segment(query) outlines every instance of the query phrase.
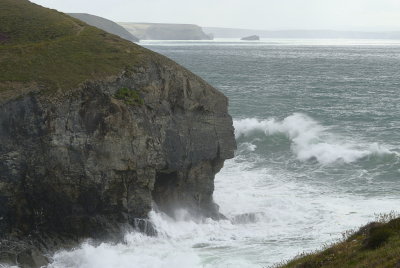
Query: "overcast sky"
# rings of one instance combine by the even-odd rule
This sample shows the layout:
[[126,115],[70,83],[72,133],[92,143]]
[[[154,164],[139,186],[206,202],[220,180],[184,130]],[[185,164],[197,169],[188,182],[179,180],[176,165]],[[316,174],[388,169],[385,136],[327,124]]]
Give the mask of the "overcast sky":
[[88,13],[100,16],[119,22],[151,22],[174,23],[191,23],[203,26],[209,26],[272,30],[293,29],[322,29],[345,30],[400,30],[400,0],[195,0],[68,0],[32,0],[32,2],[64,12],[71,12]]

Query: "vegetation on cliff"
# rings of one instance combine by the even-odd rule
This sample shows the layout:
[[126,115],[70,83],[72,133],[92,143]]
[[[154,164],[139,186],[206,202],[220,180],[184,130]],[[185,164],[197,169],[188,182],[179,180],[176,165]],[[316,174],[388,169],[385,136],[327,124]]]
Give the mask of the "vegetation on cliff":
[[86,24],[65,14],[41,7],[26,0],[0,0],[0,102],[29,91],[38,90],[49,92],[61,90],[67,90],[75,87],[86,80],[94,80],[118,74],[125,69],[139,64],[144,55],[149,54],[147,50],[128,41]]
[[133,89],[124,88],[120,88],[116,93],[114,96],[117,99],[123,100],[126,104],[131,105],[142,105],[143,103],[143,99],[142,99],[137,91]]
[[388,215],[378,222],[371,223],[363,227],[357,232],[347,235],[344,240],[329,247],[322,251],[311,254],[304,254],[282,266],[282,268],[289,268],[293,267],[300,268],[315,268],[322,267],[331,268],[344,267],[386,268],[393,267],[400,267],[400,218],[390,219],[394,217]]

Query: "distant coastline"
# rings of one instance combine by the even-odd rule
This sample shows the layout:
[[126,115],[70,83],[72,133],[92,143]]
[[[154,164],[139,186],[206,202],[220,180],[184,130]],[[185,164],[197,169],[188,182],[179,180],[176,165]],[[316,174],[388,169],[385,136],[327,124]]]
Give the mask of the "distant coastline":
[[203,31],[207,33],[213,34],[214,38],[241,38],[244,36],[258,35],[261,38],[292,38],[317,39],[322,38],[335,39],[391,39],[396,40],[400,39],[400,31],[381,31],[383,32],[373,31],[345,31],[323,30],[278,30],[274,31],[270,30],[239,29],[235,28],[206,27],[203,27]]
[[135,36],[128,32],[125,28],[110,20],[97,16],[85,13],[68,13],[68,15],[80,20],[90,25],[98,28],[110,33],[117,35],[122,38],[133,42],[139,42],[140,40]]
[[118,23],[132,34],[142,40],[212,40],[213,37],[204,33],[201,27],[197,25],[193,24],[175,24],[153,23],[144,23],[122,22]]

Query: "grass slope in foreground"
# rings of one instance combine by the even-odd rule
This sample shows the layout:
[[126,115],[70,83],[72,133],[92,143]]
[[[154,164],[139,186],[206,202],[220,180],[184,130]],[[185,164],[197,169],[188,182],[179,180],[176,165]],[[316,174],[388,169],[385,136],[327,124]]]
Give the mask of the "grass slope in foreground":
[[30,91],[40,91],[46,93],[64,91],[75,88],[81,83],[87,80],[97,80],[116,75],[130,67],[140,65],[145,56],[154,55],[146,49],[80,21],[67,15],[32,3],[26,0],[0,0],[0,103]]
[[282,266],[282,268],[315,268],[319,267],[336,268],[356,267],[359,268],[391,268],[396,267],[400,268],[400,218],[396,218],[385,222],[379,222],[371,223],[362,228],[354,234],[350,235],[343,241],[335,244],[321,252],[306,255],[302,255]]

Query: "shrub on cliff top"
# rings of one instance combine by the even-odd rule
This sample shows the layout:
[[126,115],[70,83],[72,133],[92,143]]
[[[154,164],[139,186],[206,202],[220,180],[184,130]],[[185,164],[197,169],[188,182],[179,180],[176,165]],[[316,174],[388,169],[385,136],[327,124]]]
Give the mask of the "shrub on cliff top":
[[389,238],[393,235],[393,231],[391,227],[386,225],[384,226],[372,227],[364,243],[365,250],[366,249],[376,249],[382,246],[386,243],[388,242]]

